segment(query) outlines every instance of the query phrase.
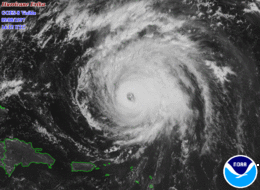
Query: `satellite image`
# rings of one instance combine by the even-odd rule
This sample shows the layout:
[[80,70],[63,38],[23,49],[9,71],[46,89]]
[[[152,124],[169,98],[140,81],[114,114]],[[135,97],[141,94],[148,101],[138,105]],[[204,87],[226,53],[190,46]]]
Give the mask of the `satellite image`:
[[[234,155],[244,155],[250,157],[259,166],[260,160],[260,0],[44,0],[40,2],[6,0],[1,2],[0,63],[0,190],[202,190],[230,190],[237,189],[226,182],[222,172],[225,165],[242,180],[253,166],[250,161],[240,163],[233,161],[229,165],[225,164]],[[260,180],[259,175],[246,190],[260,190]],[[232,170],[232,163],[243,170]]]

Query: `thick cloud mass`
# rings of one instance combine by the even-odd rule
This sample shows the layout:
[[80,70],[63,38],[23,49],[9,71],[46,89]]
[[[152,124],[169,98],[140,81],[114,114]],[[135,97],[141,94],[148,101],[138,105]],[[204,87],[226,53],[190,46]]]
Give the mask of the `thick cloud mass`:
[[[192,87],[187,74],[183,71],[182,67],[189,63],[192,68],[198,63],[195,61],[190,61],[186,52],[181,52],[181,48],[191,51],[191,48],[177,46],[169,41],[163,43],[160,38],[152,40],[147,38],[136,42],[132,42],[118,52],[112,52],[105,57],[97,54],[81,72],[79,90],[93,91],[97,88],[95,95],[91,97],[86,101],[96,101],[99,111],[114,124],[106,126],[100,123],[99,125],[112,133],[119,132],[119,137],[130,135],[130,142],[148,142],[153,140],[160,134],[160,130],[169,133],[177,124],[183,132],[196,114],[196,110],[191,110],[191,105]],[[133,98],[129,100],[128,94],[132,94]],[[190,95],[187,89],[190,89]]]
[[[122,139],[115,142],[119,144],[127,144],[152,142],[157,136],[171,134],[172,131],[184,133],[188,126],[192,126],[195,118],[198,116],[198,110],[191,107],[192,99],[195,95],[195,90],[190,77],[194,76],[202,90],[202,97],[208,106],[206,111],[210,111],[210,95],[208,91],[207,77],[203,75],[206,69],[205,64],[205,60],[201,59],[200,54],[195,44],[177,32],[183,21],[176,19],[168,18],[163,14],[158,14],[142,2],[121,7],[114,13],[110,13],[106,17],[115,17],[115,15],[127,10],[125,18],[120,20],[109,20],[114,25],[115,34],[111,34],[100,44],[100,48],[95,55],[81,71],[78,88],[78,92],[85,91],[88,96],[84,98],[80,97],[78,102],[84,115],[91,120],[88,111],[88,102],[95,102],[98,110],[111,123],[96,122],[93,127],[104,129],[117,139]],[[129,37],[129,31],[137,30],[136,26],[141,30],[154,28],[139,40],[135,32]],[[132,94],[133,99],[129,101],[128,94]],[[145,12],[151,11],[148,18]],[[110,46],[113,39],[113,47]],[[108,43],[108,39],[112,40]]]

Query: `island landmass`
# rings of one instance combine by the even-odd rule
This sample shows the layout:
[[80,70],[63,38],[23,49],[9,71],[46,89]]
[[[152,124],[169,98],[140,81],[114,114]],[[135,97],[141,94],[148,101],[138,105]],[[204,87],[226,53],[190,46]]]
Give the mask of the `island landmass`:
[[94,164],[90,162],[74,162],[74,160],[71,164],[71,171],[74,172],[90,172],[96,167],[95,164]]
[[46,153],[41,153],[42,149],[40,148],[33,148],[31,141],[27,143],[21,140],[15,138],[13,139],[8,139],[8,138],[3,141],[0,141],[0,157],[1,161],[0,166],[1,167],[5,170],[6,174],[10,177],[14,171],[17,166],[21,164],[22,167],[29,167],[29,165],[33,163],[38,164],[47,164],[49,169],[51,169],[53,164],[54,164],[55,160],[53,157]]

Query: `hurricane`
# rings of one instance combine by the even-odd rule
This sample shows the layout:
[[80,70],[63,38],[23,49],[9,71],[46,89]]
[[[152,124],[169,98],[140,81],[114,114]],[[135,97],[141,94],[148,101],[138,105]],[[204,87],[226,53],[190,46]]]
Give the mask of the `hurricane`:
[[[1,66],[5,77],[0,86],[1,91],[0,101],[18,96],[20,109],[29,115],[20,117],[32,118],[25,128],[18,127],[22,132],[8,131],[9,137],[13,135],[29,139],[40,138],[39,143],[55,157],[59,165],[50,172],[49,176],[55,176],[54,189],[152,189],[169,190],[200,189],[229,189],[221,173],[227,158],[237,154],[248,155],[255,159],[259,158],[259,102],[260,87],[259,80],[259,40],[260,2],[256,1],[250,3],[238,2],[176,0],[158,1],[48,1],[45,9],[39,8],[39,16],[28,18],[27,30],[0,34],[2,39],[9,37],[7,44],[17,39],[29,41],[25,46],[22,42],[19,47],[24,47],[30,56],[37,55],[37,58],[17,58],[12,62],[21,66],[21,71]],[[96,164],[101,170],[102,174],[93,172],[82,174],[76,173],[66,175],[66,179],[62,179],[67,163],[71,161],[88,161]],[[259,183],[257,179],[249,189],[256,189]],[[27,135],[26,130],[33,131],[34,136]],[[10,59],[2,59],[2,63],[10,63]],[[109,173],[110,177],[103,178],[104,173]]]
[[[191,110],[192,98],[192,93],[195,93],[191,82],[188,78],[189,73],[185,72],[182,67],[185,67],[184,63],[192,61],[178,59],[178,54],[182,52],[177,46],[168,42],[161,42],[159,38],[157,43],[150,39],[144,39],[144,42],[134,42],[119,52],[113,52],[105,57],[101,55],[97,55],[97,60],[91,60],[87,67],[82,69],[79,81],[78,94],[86,89],[86,93],[90,95],[86,99],[82,98],[78,102],[83,112],[87,115],[87,107],[89,101],[96,103],[97,108],[110,123],[103,125],[101,120],[100,126],[98,123],[94,126],[102,128],[116,138],[123,139],[128,135],[129,139],[127,143],[150,142],[154,140],[160,131],[169,132],[173,131],[175,126],[179,126],[180,130],[184,132],[188,125],[192,125],[192,121],[198,110]],[[197,70],[191,66],[194,72]],[[98,88],[97,92],[94,88]]]

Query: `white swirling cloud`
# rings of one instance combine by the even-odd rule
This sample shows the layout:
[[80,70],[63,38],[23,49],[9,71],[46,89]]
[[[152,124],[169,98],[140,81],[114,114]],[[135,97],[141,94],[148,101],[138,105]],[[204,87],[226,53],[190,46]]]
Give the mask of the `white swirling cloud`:
[[[77,92],[77,102],[83,114],[87,119],[90,126],[100,130],[104,130],[109,138],[115,139],[115,143],[121,145],[125,144],[146,143],[152,142],[161,135],[168,136],[174,132],[179,133],[183,135],[188,128],[194,125],[198,116],[198,110],[192,106],[192,99],[199,94],[195,94],[196,88],[200,91],[204,106],[205,118],[205,124],[210,123],[212,111],[209,81],[211,80],[208,73],[212,71],[203,58],[202,54],[198,49],[196,44],[177,31],[185,21],[180,19],[176,19],[152,10],[147,3],[141,2],[137,2],[120,7],[108,13],[96,16],[90,16],[87,26],[93,29],[104,27],[109,24],[109,33],[102,39],[100,39],[100,45],[95,49],[91,50],[94,55],[81,70]],[[91,111],[93,104],[100,116],[96,116]],[[139,34],[141,30],[146,30],[145,35],[140,38]],[[78,33],[70,34],[75,37],[81,35]],[[225,77],[230,72],[227,72],[220,77]],[[197,87],[193,86],[196,82]]]

